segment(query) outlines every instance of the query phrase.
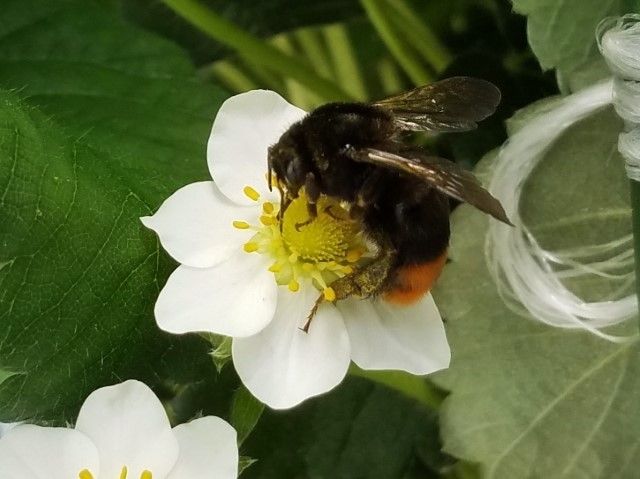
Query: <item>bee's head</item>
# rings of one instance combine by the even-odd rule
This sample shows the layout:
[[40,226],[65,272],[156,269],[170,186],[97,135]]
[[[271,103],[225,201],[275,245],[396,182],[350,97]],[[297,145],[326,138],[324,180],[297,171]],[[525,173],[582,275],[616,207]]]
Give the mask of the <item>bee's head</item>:
[[272,184],[274,175],[277,185],[282,195],[284,190],[287,198],[292,199],[297,197],[300,189],[304,186],[305,181],[308,170],[296,149],[288,140],[284,135],[277,143],[268,148],[268,175],[269,189],[272,190]]

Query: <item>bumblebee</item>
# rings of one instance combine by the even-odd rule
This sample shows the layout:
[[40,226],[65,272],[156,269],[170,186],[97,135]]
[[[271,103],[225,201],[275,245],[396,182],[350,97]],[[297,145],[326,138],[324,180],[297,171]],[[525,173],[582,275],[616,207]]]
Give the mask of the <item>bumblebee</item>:
[[[321,195],[332,197],[349,205],[350,215],[360,221],[365,234],[378,246],[379,253],[372,262],[331,284],[338,300],[354,296],[362,297],[379,296],[394,304],[412,304],[431,289],[446,263],[450,232],[450,198],[470,204],[504,223],[511,224],[498,200],[485,189],[472,174],[451,161],[434,156],[403,141],[406,132],[459,132],[477,128],[477,122],[491,115],[500,102],[500,91],[488,81],[466,77],[453,77],[373,103],[329,103],[318,108],[290,127],[268,151],[269,189],[275,183],[281,194],[281,215],[304,187],[310,220],[295,226],[302,229],[317,216],[317,202]],[[321,295],[309,317],[305,330],[322,299]]]

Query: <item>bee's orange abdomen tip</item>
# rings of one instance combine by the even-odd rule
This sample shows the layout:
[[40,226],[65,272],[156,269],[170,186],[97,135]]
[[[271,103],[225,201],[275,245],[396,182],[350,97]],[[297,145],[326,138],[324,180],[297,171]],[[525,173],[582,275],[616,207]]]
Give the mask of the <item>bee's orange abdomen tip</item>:
[[446,262],[447,256],[446,249],[442,254],[435,259],[424,263],[414,264],[401,267],[396,272],[395,282],[392,288],[385,292],[383,295],[384,300],[393,304],[404,305],[409,305],[414,303],[423,297],[423,295],[430,291],[441,272]]

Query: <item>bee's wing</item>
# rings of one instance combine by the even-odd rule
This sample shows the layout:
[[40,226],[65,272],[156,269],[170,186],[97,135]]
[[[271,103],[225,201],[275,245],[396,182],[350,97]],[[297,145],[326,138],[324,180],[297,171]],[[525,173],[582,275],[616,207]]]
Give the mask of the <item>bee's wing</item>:
[[482,211],[507,224],[512,225],[499,201],[488,192],[480,183],[474,175],[449,160],[425,155],[424,153],[413,150],[403,151],[396,153],[369,148],[354,151],[353,160],[363,162],[398,171],[407,173],[415,177],[423,179],[427,184],[444,194],[460,201],[469,203]]
[[500,101],[501,95],[499,89],[489,82],[484,80],[468,77],[452,77],[379,101],[373,104],[392,112],[397,126],[402,130],[421,131],[465,131],[475,129],[478,122],[493,114]]

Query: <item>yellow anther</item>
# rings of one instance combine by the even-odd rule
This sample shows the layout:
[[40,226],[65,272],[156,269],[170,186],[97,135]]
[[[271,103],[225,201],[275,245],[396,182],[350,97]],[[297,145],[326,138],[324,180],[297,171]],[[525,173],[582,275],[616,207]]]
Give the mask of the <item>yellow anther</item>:
[[260,197],[260,195],[255,189],[250,186],[245,186],[243,190],[244,194],[249,198],[254,201],[258,201]]
[[274,225],[276,221],[273,216],[263,215],[261,216],[260,217],[260,221],[263,225],[268,226]]
[[128,471],[126,466],[123,466],[123,467],[120,474],[120,479],[126,479],[127,477]]
[[267,214],[271,214],[274,212],[275,208],[272,202],[265,202],[263,205],[263,212]]
[[144,470],[141,474],[140,479],[152,479],[152,474],[150,471],[146,470]]
[[90,471],[86,469],[84,469],[80,471],[78,475],[79,479],[94,479],[94,477]]
[[291,253],[288,258],[289,262],[294,263],[295,263],[298,261],[299,257],[296,253]]
[[350,266],[345,266],[341,268],[340,271],[346,275],[350,274],[353,272],[353,268]]
[[303,271],[309,272],[313,271],[314,267],[316,267],[318,266],[310,263],[305,263],[307,262],[303,263],[302,262],[302,267]]
[[233,226],[238,229],[249,229],[250,227],[249,223],[248,223],[244,221],[233,221]]
[[282,269],[282,265],[278,263],[273,263],[267,270],[273,273],[279,273]]
[[347,261],[351,263],[355,263],[356,262],[361,258],[364,253],[363,249],[358,248],[354,248],[347,251],[346,258]]
[[333,302],[336,300],[336,294],[333,288],[329,287],[326,287],[323,291],[324,298],[326,301]]
[[250,253],[258,251],[259,247],[259,246],[257,243],[253,242],[248,242],[244,244],[243,248],[245,252]]
[[300,286],[298,282],[294,279],[293,279],[289,282],[288,287],[288,289],[293,292],[297,292],[298,291]]

